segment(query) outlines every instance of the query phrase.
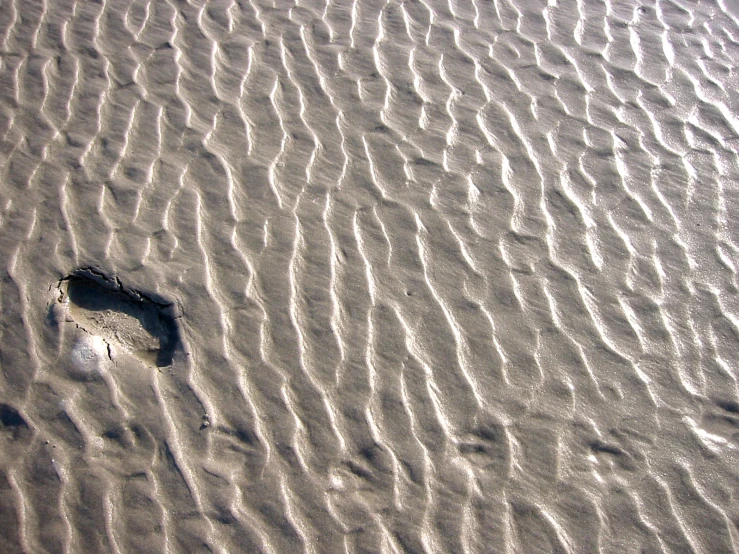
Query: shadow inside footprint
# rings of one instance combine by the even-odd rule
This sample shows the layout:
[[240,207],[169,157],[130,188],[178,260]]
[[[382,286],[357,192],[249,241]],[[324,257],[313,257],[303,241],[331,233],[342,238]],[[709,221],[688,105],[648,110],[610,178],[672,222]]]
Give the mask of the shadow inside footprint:
[[60,281],[60,289],[69,302],[70,314],[79,327],[92,334],[100,336],[108,341],[117,343],[128,349],[145,362],[152,363],[159,367],[171,365],[175,351],[180,343],[179,330],[174,316],[173,304],[158,300],[134,290],[124,288],[118,280],[114,280],[94,270],[82,269]]

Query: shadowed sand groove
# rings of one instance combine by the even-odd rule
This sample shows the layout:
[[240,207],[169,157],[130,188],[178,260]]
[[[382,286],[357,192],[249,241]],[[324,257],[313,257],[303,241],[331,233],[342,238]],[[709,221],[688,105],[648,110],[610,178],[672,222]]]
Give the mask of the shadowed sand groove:
[[100,553],[301,552],[702,553],[737,552],[739,544],[739,224],[739,11],[735,0],[123,0],[94,2],[14,0],[0,8],[0,552]]

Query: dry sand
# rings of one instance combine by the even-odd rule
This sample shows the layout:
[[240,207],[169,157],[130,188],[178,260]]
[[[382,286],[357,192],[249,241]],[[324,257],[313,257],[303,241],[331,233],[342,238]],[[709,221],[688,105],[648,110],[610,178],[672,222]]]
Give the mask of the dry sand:
[[739,551],[739,222],[739,8],[736,0],[477,0],[139,1],[3,0],[0,5],[0,553],[117,553],[375,553],[729,553]]

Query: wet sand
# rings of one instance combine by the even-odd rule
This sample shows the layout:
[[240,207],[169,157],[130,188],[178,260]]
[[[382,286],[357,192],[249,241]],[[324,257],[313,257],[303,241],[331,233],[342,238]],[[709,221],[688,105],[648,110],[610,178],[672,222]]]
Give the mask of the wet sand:
[[262,2],[212,1],[14,2],[0,3],[0,553],[401,552],[735,553],[739,540],[739,223],[739,5],[732,1],[456,0]]

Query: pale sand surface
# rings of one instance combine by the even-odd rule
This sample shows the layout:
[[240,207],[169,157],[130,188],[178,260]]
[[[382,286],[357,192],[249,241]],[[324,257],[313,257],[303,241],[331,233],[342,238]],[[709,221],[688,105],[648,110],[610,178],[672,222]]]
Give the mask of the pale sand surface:
[[730,553],[739,550],[739,222],[739,7],[736,0],[469,0],[139,1],[3,0],[0,14],[0,553],[61,553],[378,553]]

